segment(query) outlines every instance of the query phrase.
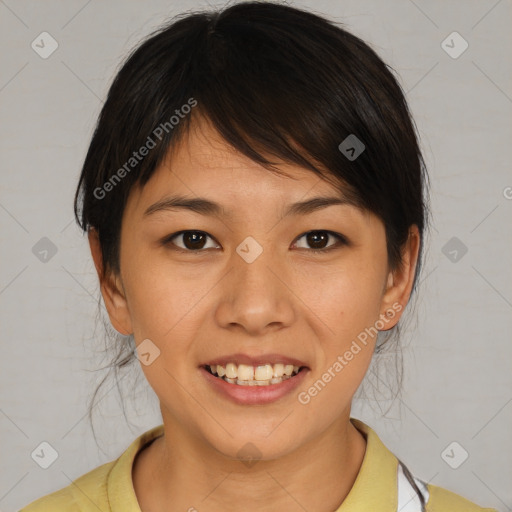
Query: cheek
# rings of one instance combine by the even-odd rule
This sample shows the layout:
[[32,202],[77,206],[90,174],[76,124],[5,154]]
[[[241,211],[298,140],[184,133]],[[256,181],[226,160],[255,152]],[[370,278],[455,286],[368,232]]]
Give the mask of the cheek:
[[189,287],[181,280],[169,275],[162,276],[156,273],[140,274],[130,283],[129,308],[136,340],[146,338],[154,338],[156,343],[163,343],[171,339],[176,339],[179,333],[181,333],[193,315],[194,310],[207,291],[199,282],[197,286]]
[[320,293],[316,292],[306,292],[317,301],[320,316],[334,332],[344,340],[358,335],[362,330],[375,324],[379,317],[381,297],[381,286],[382,276],[379,270],[364,260],[355,258],[339,271],[330,273]]
[[331,424],[343,415],[349,413],[354,395],[364,378],[370,364],[373,353],[373,344],[369,342],[363,343],[348,336],[340,343],[332,344],[325,355],[325,363],[314,369],[314,374],[304,387],[298,390],[297,399],[301,413],[301,428],[312,436],[321,432],[325,425]]
[[195,282],[194,286],[182,275],[168,265],[163,265],[161,261],[127,243],[125,247],[122,262],[122,270],[129,312],[135,337],[137,343],[147,338],[154,340],[156,344],[161,344],[175,333],[185,321],[187,312],[191,310],[203,294],[201,288],[201,282]]
[[330,304],[330,314],[327,320],[332,330],[328,339],[324,341],[322,362],[318,372],[323,382],[329,382],[329,386],[334,393],[350,394],[355,391],[365,374],[372,357],[377,335],[377,330],[373,328],[378,317],[374,312],[379,309],[377,297],[372,287],[348,286],[338,293],[337,297]]
[[[375,282],[369,276],[353,275],[333,280],[322,297],[323,303],[323,314],[322,319],[330,328],[327,335],[317,347],[317,366],[306,387],[300,389],[297,398],[299,403],[312,413],[303,420],[311,423],[310,428],[314,429],[323,424],[331,422],[350,406],[354,394],[364,378],[371,362],[378,333],[373,327],[378,318],[379,294]],[[312,417],[316,418],[313,422]]]

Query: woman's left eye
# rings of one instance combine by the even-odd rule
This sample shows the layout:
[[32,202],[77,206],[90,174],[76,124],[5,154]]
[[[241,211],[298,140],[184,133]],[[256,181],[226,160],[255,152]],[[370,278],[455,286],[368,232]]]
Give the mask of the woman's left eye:
[[[201,252],[205,249],[210,248],[205,246],[205,239],[214,239],[208,234],[201,231],[180,231],[164,238],[162,242],[165,246],[171,245],[175,246],[177,250],[184,252]],[[305,239],[307,244],[311,246],[310,251],[314,253],[326,252],[344,245],[349,245],[348,240],[342,235],[331,231],[321,230],[315,230],[302,234],[297,240]],[[338,240],[337,243],[325,246],[331,237]],[[180,240],[184,247],[177,245],[173,240]]]
[[[300,236],[298,240],[302,238],[306,238],[307,244],[314,247],[310,250],[315,253],[320,252],[326,252],[333,249],[337,248],[343,245],[348,245],[348,241],[343,235],[329,231],[321,230],[313,230],[315,231],[310,231]],[[325,248],[324,244],[331,238],[335,238],[339,241],[326,247]]]

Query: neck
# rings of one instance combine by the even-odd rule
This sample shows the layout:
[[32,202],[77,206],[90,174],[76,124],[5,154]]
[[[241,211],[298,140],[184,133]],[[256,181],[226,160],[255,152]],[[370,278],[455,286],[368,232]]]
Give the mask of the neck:
[[348,414],[333,424],[323,433],[293,452],[274,460],[261,460],[246,464],[223,457],[215,450],[202,444],[188,432],[183,431],[173,424],[165,424],[165,435],[157,439],[137,456],[133,470],[134,487],[142,511],[163,512],[205,510],[212,512],[234,512],[242,508],[248,512],[263,510],[301,512],[308,510],[331,512],[337,509],[347,496],[355,481],[364,457],[366,446],[366,438],[351,424]]

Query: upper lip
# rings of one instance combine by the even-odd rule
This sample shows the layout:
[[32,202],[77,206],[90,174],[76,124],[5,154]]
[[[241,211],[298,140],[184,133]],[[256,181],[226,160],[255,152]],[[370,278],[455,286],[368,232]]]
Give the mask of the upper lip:
[[305,363],[295,358],[293,358],[280,354],[275,353],[252,356],[247,354],[237,353],[238,354],[233,354],[217,357],[201,365],[201,366],[212,365],[218,365],[225,366],[229,363],[243,364],[251,366],[261,366],[267,364],[276,364],[281,363],[286,365],[290,365],[302,367],[308,367]]

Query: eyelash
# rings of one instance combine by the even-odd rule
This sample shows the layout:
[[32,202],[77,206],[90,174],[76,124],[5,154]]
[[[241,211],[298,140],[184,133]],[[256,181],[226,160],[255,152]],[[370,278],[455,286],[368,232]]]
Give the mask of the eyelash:
[[[348,240],[343,235],[329,230],[311,230],[300,235],[296,240],[297,240],[311,233],[324,233],[338,239],[338,242],[323,249],[305,249],[315,254],[324,254],[332,250],[339,248],[344,245],[349,245]],[[162,244],[165,246],[173,245],[172,250],[184,253],[201,253],[206,251],[207,249],[192,250],[188,249],[184,249],[175,245],[171,240],[181,235],[188,233],[196,233],[205,235],[214,240],[214,238],[206,232],[197,230],[183,230],[167,236],[162,240]]]

